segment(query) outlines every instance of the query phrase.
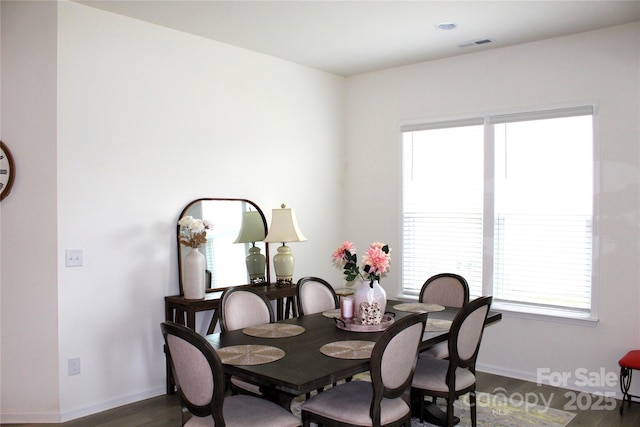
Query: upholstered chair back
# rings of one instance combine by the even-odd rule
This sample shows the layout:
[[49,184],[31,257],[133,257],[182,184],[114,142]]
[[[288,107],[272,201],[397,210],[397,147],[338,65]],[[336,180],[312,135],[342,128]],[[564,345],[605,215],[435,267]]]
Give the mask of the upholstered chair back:
[[462,276],[452,273],[442,273],[431,277],[424,283],[420,293],[420,302],[427,303],[438,304],[447,307],[463,307],[469,300],[469,287],[467,281]]
[[339,300],[332,286],[323,279],[315,277],[304,277],[298,281],[297,288],[297,302],[299,315],[306,315],[339,308]]
[[490,308],[492,297],[481,297],[468,304],[458,315],[454,321],[451,328],[451,338],[449,342],[449,352],[455,360],[453,362],[460,367],[465,367],[475,369],[475,361],[480,345],[488,312]]
[[220,322],[222,331],[230,331],[263,324],[272,323],[274,320],[274,314],[273,309],[269,301],[264,296],[259,294],[253,289],[246,287],[228,288],[223,294],[220,305]]

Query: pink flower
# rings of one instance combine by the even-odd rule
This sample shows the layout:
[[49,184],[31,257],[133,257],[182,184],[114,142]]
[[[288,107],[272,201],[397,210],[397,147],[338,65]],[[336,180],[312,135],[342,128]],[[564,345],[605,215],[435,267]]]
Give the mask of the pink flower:
[[389,248],[387,244],[377,242],[371,243],[367,251],[363,257],[363,273],[357,265],[357,257],[355,253],[355,248],[353,243],[349,241],[345,241],[341,246],[336,249],[332,255],[332,259],[336,265],[341,267],[347,281],[350,282],[359,277],[363,280],[372,280],[370,281],[380,280],[381,275],[389,270],[390,262]]
[[383,251],[384,244],[376,242],[371,244],[369,248],[365,254],[363,258],[363,264],[369,267],[368,271],[376,276],[380,276],[383,273],[387,272],[389,268],[390,264],[390,256]]
[[354,243],[349,241],[345,241],[341,246],[337,248],[335,252],[332,254],[332,258],[334,262],[339,263],[343,260],[347,251],[351,253],[355,253]]

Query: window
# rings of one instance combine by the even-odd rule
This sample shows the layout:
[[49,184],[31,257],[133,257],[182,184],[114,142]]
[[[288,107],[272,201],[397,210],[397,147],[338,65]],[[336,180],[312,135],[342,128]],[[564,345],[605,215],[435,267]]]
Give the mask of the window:
[[405,126],[402,130],[403,165],[403,229],[402,257],[403,293],[416,296],[427,277],[443,272],[459,273],[469,281],[471,296],[494,295],[494,304],[519,311],[588,318],[594,316],[592,296],[594,215],[594,177],[593,108],[586,107],[539,112],[472,118],[461,121]]

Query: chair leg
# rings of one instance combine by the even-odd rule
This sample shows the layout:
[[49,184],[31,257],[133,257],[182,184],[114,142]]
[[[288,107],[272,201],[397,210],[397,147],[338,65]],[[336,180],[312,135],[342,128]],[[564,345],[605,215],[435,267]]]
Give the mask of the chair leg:
[[625,399],[630,407],[631,401],[631,396],[629,392],[632,376],[632,370],[621,366],[620,375],[620,385],[623,395],[619,412],[621,416],[623,414]]
[[470,393],[470,407],[471,419],[472,427],[476,427],[477,425],[476,398],[476,393],[473,389]]
[[452,397],[447,397],[447,426],[449,427],[453,427],[454,425],[454,409],[453,404],[455,399]]

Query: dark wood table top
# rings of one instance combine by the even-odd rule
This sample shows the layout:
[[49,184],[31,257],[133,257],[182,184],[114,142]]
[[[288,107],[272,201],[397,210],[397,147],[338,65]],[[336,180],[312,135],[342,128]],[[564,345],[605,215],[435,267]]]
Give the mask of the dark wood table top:
[[[337,341],[353,340],[376,341],[383,332],[359,332],[347,331],[336,327],[335,320],[320,313],[285,320],[278,322],[302,326],[306,331],[299,335],[283,338],[261,338],[249,336],[239,330],[207,335],[206,338],[215,349],[235,345],[244,345],[251,344],[273,346],[285,351],[285,356],[279,360],[261,365],[243,366],[225,365],[225,370],[228,374],[235,375],[250,381],[255,381],[266,384],[280,391],[293,395],[303,394],[366,371],[369,369],[369,359],[339,359],[324,355],[319,350],[322,345]],[[449,331],[444,332],[425,332],[421,349],[425,349],[448,339]],[[429,318],[436,319],[453,320],[458,310],[448,308],[443,311],[429,313]],[[413,313],[393,310],[393,306],[401,301],[388,301],[387,312],[395,312],[396,320]],[[492,323],[501,319],[501,314],[491,311],[486,323]]]

